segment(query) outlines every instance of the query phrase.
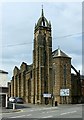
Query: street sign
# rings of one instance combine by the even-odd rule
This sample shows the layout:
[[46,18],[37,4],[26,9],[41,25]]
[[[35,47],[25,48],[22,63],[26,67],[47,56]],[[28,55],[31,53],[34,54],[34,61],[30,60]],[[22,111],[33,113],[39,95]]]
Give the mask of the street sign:
[[60,89],[60,96],[69,96],[69,89]]
[[51,98],[51,94],[45,93],[44,92],[43,97],[47,98]]

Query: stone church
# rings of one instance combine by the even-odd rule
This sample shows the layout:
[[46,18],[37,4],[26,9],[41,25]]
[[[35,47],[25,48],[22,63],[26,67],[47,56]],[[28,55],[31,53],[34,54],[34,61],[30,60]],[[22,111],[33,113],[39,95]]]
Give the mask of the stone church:
[[[56,101],[59,104],[65,104],[76,103],[80,100],[81,94],[80,72],[81,71],[77,71],[71,64],[71,57],[70,57],[67,55],[59,48],[54,51],[52,51],[52,29],[51,22],[49,21],[45,18],[43,8],[42,9],[41,17],[37,20],[39,21],[35,24],[34,33],[34,41],[33,58],[33,62],[31,65],[27,65],[27,63],[22,62],[22,63],[19,69],[16,65],[13,71],[13,75],[12,79],[10,83],[8,83],[8,89],[9,87],[8,96],[11,97],[11,96],[18,97],[22,97],[26,103],[41,104],[48,104],[55,105]],[[76,74],[71,74],[71,69],[73,69],[74,70]]]

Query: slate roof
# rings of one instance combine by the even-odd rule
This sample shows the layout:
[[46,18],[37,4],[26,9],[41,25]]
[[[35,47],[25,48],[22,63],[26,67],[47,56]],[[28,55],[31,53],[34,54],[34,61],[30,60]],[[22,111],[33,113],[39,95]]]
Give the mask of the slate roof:
[[60,49],[59,47],[58,49],[52,52],[53,59],[54,58],[59,57],[63,57],[72,58],[70,57],[61,50]]
[[0,70],[0,73],[7,74],[9,73],[3,70]]

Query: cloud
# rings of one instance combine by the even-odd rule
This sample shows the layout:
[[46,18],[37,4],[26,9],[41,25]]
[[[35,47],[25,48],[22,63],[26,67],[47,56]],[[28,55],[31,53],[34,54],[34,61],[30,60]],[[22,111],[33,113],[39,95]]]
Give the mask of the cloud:
[[[2,55],[3,63],[3,67],[1,67],[9,72],[10,78],[11,78],[12,71],[14,66],[20,66],[21,62],[26,62],[29,64],[31,64],[33,60],[33,51],[34,31],[34,27],[38,20],[41,15],[41,6],[43,3],[44,7],[44,14],[47,19],[51,21],[52,27],[52,36],[53,46],[53,50],[57,49],[59,44],[61,49],[71,57],[74,59],[72,59],[73,61],[72,62],[78,70],[79,69],[80,69],[81,64],[82,64],[80,59],[82,55],[81,56],[82,46],[82,39],[81,34],[77,34],[82,32],[82,7],[81,3],[72,3],[64,2],[66,3],[46,2],[28,2],[18,2],[11,3],[13,2],[9,2],[7,3],[3,3],[2,10],[2,21],[3,19],[2,26],[2,49],[3,57]],[[68,36],[67,38],[67,35],[71,35],[73,36]]]

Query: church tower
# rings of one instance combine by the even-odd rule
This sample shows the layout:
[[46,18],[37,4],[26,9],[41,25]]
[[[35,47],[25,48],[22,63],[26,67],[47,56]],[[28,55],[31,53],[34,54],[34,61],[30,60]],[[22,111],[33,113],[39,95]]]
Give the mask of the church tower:
[[[42,104],[50,104],[51,102],[51,96],[52,92],[51,87],[52,89],[51,85],[52,77],[52,42],[51,29],[51,25],[50,20],[48,23],[48,21],[44,16],[43,7],[42,10],[41,16],[38,21],[36,25],[35,23],[34,36],[34,42],[33,59],[33,74],[32,89],[33,87],[32,92],[32,103],[37,104],[37,103]],[[46,96],[43,95],[45,94]],[[49,96],[50,94],[50,98]]]

